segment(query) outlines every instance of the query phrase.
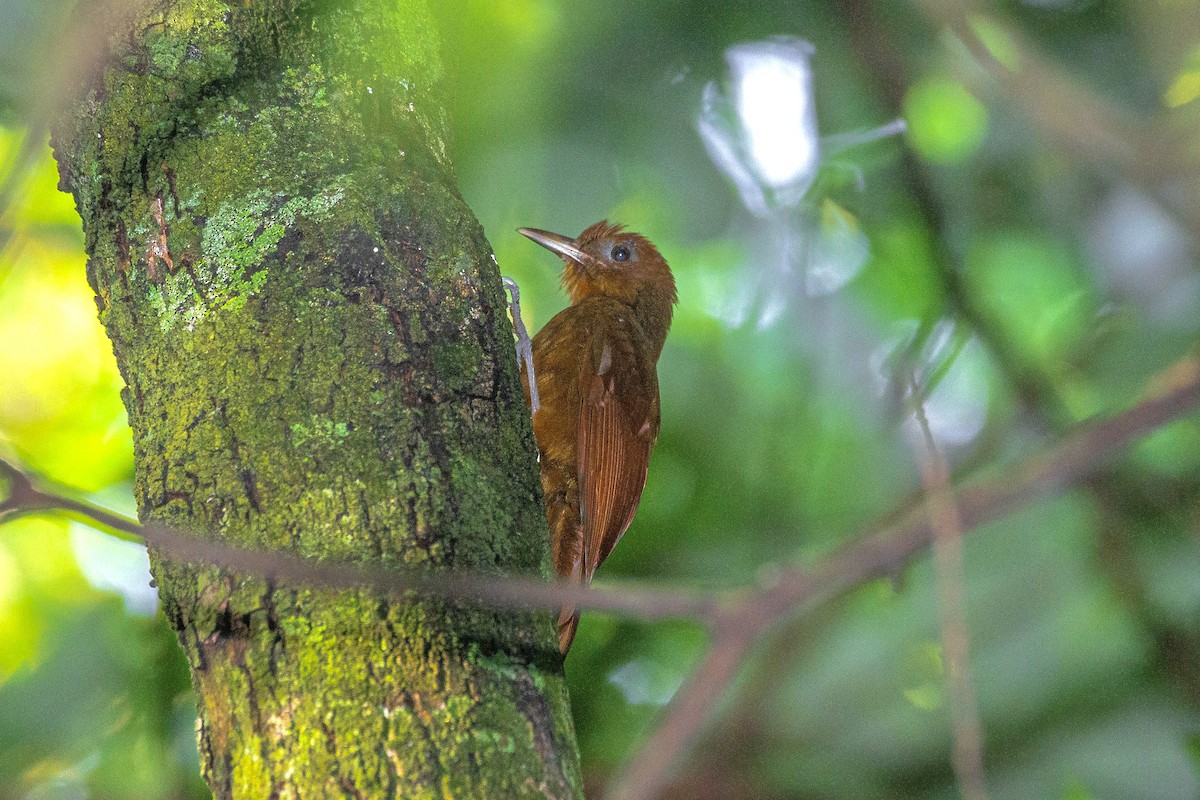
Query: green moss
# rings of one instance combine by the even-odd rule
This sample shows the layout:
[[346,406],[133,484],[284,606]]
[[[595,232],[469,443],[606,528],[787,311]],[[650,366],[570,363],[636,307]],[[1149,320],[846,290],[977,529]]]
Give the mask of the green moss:
[[251,734],[246,737],[242,750],[241,757],[234,761],[232,781],[235,794],[241,797],[268,797],[271,793],[271,779],[267,764],[261,759],[262,743],[258,736]]
[[316,223],[328,219],[331,209],[345,198],[345,189],[334,186],[313,197],[287,197],[279,192],[257,191],[240,201],[223,203],[204,225],[200,245],[200,257],[192,270],[170,272],[148,289],[149,300],[164,331],[182,323],[191,329],[213,309],[240,310],[248,298],[260,292],[268,277],[267,259],[275,255],[286,235],[294,230],[300,221]]
[[[85,220],[90,272],[128,389],[125,398],[135,436],[138,499],[143,517],[251,547],[325,559],[548,575],[548,541],[527,411],[521,397],[491,249],[454,189],[445,150],[445,122],[435,94],[439,66],[424,2],[366,0],[350,4],[267,2],[246,6],[179,0],[145,12],[117,42],[92,98],[80,100],[55,132],[57,153]],[[530,663],[557,663],[552,614],[501,612],[433,600],[404,603],[359,591],[331,592],[164,561],[155,554],[152,565],[193,670],[201,711],[203,768],[216,797],[287,797],[370,796],[502,798],[579,796],[578,767],[563,676]]]

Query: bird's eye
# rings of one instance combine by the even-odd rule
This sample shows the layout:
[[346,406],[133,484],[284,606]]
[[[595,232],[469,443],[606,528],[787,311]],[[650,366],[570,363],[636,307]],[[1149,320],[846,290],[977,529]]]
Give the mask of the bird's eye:
[[625,261],[629,259],[630,255],[630,251],[625,245],[615,245],[611,251],[611,258],[615,261]]

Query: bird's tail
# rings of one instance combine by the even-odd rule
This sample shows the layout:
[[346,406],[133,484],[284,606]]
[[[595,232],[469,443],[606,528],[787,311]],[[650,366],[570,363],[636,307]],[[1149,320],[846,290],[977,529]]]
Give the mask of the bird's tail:
[[572,605],[561,610],[558,622],[558,628],[560,651],[565,657],[570,648],[576,633],[580,618],[580,612]]
[[[581,552],[584,540],[581,531],[576,527],[573,537],[559,537],[559,541],[564,543],[565,547],[570,548],[569,552],[556,553],[556,562],[561,564],[565,559],[570,566],[564,577],[570,584],[589,585],[591,576],[585,574],[583,565],[586,559],[586,553]],[[558,628],[560,651],[564,657],[568,653],[576,633],[580,619],[580,611],[575,603],[569,602],[561,607],[558,619]]]

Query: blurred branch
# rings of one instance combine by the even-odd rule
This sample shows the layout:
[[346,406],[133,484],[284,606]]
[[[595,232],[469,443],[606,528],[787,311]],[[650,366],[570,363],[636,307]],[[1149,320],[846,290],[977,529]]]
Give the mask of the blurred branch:
[[[559,607],[566,601],[590,609],[624,613],[646,619],[681,617],[708,620],[714,632],[713,645],[699,666],[665,709],[663,722],[614,783],[608,796],[622,800],[648,800],[658,795],[678,762],[702,731],[747,652],[781,620],[877,577],[893,574],[932,541],[928,501],[905,507],[832,552],[812,569],[797,563],[783,570],[771,586],[744,589],[716,597],[680,590],[656,590],[633,587],[588,588],[498,576],[409,573],[371,566],[319,562],[283,553],[249,550],[155,525],[142,525],[78,501],[41,490],[23,472],[1,461],[0,471],[9,483],[8,497],[0,503],[0,523],[21,514],[49,510],[66,511],[138,537],[170,557],[331,589],[370,588],[389,594],[414,593],[482,603],[504,608]],[[1121,450],[1137,438],[1200,407],[1200,357],[1192,356],[1178,362],[1153,380],[1148,396],[1130,409],[1102,421],[1083,426],[1061,442],[995,475],[971,481],[956,495],[963,533],[999,518],[1038,497],[1069,484],[1096,469],[1100,460]]]
[[[901,152],[906,182],[927,227],[932,231],[936,266],[953,311],[974,330],[1028,411],[1047,430],[1062,435],[1074,420],[1051,376],[1020,354],[1010,338],[987,317],[962,282],[959,261],[946,242],[951,238],[945,205],[938,196],[928,167],[907,148]],[[1200,662],[1200,638],[1196,633],[1155,618],[1146,603],[1147,589],[1131,561],[1133,548],[1129,532],[1150,503],[1140,492],[1130,492],[1131,476],[1120,471],[1105,470],[1088,476],[1082,484],[1099,507],[1105,510],[1100,547],[1100,564],[1133,616],[1152,638],[1155,656],[1166,674],[1182,688],[1194,707],[1200,708],[1200,671],[1191,666]],[[864,0],[837,0],[857,59],[869,67],[866,74],[891,109],[899,113],[910,83],[908,64],[894,45],[890,29],[882,25],[873,6]],[[976,57],[993,62],[993,69],[1004,69],[980,44]],[[1191,506],[1191,497],[1176,505]],[[1200,227],[1192,233],[1200,239]]]
[[1155,199],[1188,228],[1195,242],[1200,242],[1200,191],[1196,179],[1197,165],[1189,153],[1194,137],[1177,142],[1163,120],[1143,121],[1076,82],[1028,43],[1010,26],[1002,27],[985,13],[991,10],[971,0],[922,0],[917,7],[933,23],[948,30],[961,42],[977,69],[961,69],[959,76],[977,95],[994,86],[1030,119],[1045,137],[1103,175],[1111,177],[1114,172]]
[[720,599],[685,590],[619,586],[589,588],[567,583],[550,583],[534,579],[473,574],[435,574],[358,564],[323,562],[278,551],[251,550],[151,523],[144,525],[75,499],[38,489],[24,472],[0,459],[0,474],[9,482],[9,495],[0,505],[0,524],[25,514],[47,511],[64,512],[108,531],[118,531],[120,539],[139,541],[173,559],[206,563],[216,567],[315,588],[338,589],[370,588],[391,596],[413,594],[476,602],[503,608],[558,608],[568,602],[589,609],[623,613],[640,619],[693,618],[703,621],[714,619]]
[[[972,329],[995,358],[1017,395],[1028,405],[1033,405],[1050,414],[1056,424],[1050,428],[1059,432],[1071,419],[1057,391],[1022,355],[1011,340],[995,327],[964,284],[959,266],[960,259],[950,248],[951,233],[945,211],[928,168],[910,148],[901,148],[901,162],[906,184],[927,227],[932,232],[931,243],[935,255],[934,262],[952,311]],[[907,92],[912,83],[907,62],[893,45],[891,36],[868,0],[835,0],[848,28],[851,44],[857,59],[866,66],[866,79],[872,81],[891,113],[901,114]]]
[[704,729],[750,648],[760,636],[764,628],[760,621],[750,625],[740,625],[739,620],[750,610],[744,606],[732,611],[718,628],[712,645],[698,666],[679,689],[665,711],[663,721],[611,786],[605,796],[606,800],[649,800],[658,796],[665,787],[679,759]]
[[[676,764],[698,737],[744,655],[780,620],[856,587],[876,577],[894,574],[911,558],[930,543],[932,532],[927,501],[901,510],[834,551],[813,569],[797,565],[783,571],[774,586],[744,593],[736,602],[721,607],[711,651],[664,710],[663,722],[612,785],[607,797],[611,800],[651,800],[664,788]],[[1153,380],[1147,397],[1127,411],[1084,427],[1058,444],[990,478],[971,481],[956,497],[963,534],[997,519],[1043,495],[1067,485],[1097,468],[1101,459],[1120,451],[1135,439],[1200,406],[1200,357],[1190,356],[1170,367]]]
[[44,491],[38,488],[27,474],[8,462],[0,458],[0,475],[7,483],[8,496],[0,503],[0,524],[27,514],[45,511],[59,511],[124,541],[141,542],[144,538],[144,531],[137,522],[95,506],[65,496]]
[[[923,402],[917,398],[914,403],[913,416],[919,428],[920,442],[914,442],[913,446],[926,494],[930,526],[933,532],[933,551],[943,653],[945,662],[953,740],[953,767],[963,800],[987,800],[983,755],[983,734],[970,675],[969,633],[966,621],[966,601],[959,511],[955,503],[947,464],[930,428]],[[919,389],[914,379],[911,383],[913,396],[918,397]]]
[[4,250],[12,236],[12,228],[4,222],[9,209],[14,203],[28,172],[41,156],[52,118],[59,113],[66,98],[73,95],[76,83],[90,83],[101,68],[113,33],[123,26],[127,19],[146,5],[149,0],[101,0],[80,5],[80,13],[70,14],[61,33],[49,44],[54,56],[55,69],[46,71],[29,107],[23,110],[25,130],[20,143],[13,151],[8,164],[0,164],[0,253]]

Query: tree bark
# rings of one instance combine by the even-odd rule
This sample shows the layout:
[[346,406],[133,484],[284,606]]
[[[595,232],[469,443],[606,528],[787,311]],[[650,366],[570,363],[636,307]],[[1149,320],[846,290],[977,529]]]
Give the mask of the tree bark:
[[[64,189],[73,193],[84,222],[91,284],[127,386],[124,397],[135,439],[136,489],[141,518],[253,548],[285,550],[302,556],[452,570],[550,575],[548,539],[528,415],[521,396],[497,267],[480,227],[458,195],[446,150],[446,124],[437,93],[440,63],[425,0],[257,0],[253,3],[157,0],[127,10],[111,30],[106,54],[55,128],[54,144]],[[395,603],[368,592],[313,590],[151,556],[161,598],[189,660],[199,707],[199,741],[205,778],[218,798],[433,797],[489,798],[580,797],[578,757],[551,614],[502,612],[436,601]]]

